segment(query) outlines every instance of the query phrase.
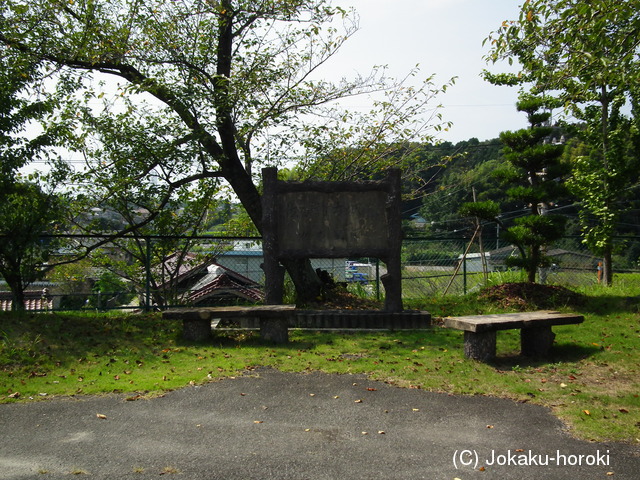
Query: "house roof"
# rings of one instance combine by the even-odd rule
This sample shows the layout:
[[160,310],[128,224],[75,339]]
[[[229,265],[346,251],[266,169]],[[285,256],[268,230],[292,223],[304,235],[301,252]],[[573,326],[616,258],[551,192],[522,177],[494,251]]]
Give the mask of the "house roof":
[[[159,288],[168,288],[170,284],[179,284],[201,273],[205,270],[214,262],[213,258],[198,261],[196,254],[191,253],[187,253],[183,255],[175,253],[165,259],[162,267],[164,271],[174,272],[175,277],[164,282]],[[155,269],[158,271],[159,267]]]
[[258,284],[249,280],[249,284],[239,280],[238,276],[234,275],[233,272],[229,273],[225,272],[217,276],[204,284],[201,288],[191,291],[187,298],[190,304],[197,304],[214,297],[239,297],[250,301],[257,302],[263,300],[264,295]]
[[[53,297],[45,293],[41,290],[24,292],[25,300],[25,306],[26,310],[51,310],[53,307]],[[12,296],[11,292],[0,292],[0,311],[12,311]]]
[[236,297],[255,302],[263,299],[264,295],[259,284],[248,278],[232,270],[217,263],[211,258],[205,260],[200,263],[196,263],[197,258],[195,254],[184,254],[179,266],[180,257],[175,254],[165,259],[165,266],[169,271],[177,269],[174,280],[166,282],[162,287],[168,287],[170,283],[176,285],[193,283],[187,289],[183,299],[192,304],[202,303],[211,298]]

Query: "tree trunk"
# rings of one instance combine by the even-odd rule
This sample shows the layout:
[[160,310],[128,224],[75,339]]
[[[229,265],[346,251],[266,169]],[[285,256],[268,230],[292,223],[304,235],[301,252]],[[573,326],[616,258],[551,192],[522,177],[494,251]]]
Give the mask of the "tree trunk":
[[[604,179],[604,189],[607,199],[608,197],[609,186],[606,175],[609,171],[609,164],[608,160],[609,148],[609,110],[609,102],[607,89],[604,85],[601,87],[602,141],[602,158],[605,171]],[[610,239],[604,248],[603,259],[602,284],[606,286],[611,286],[613,273],[612,266],[612,247]]]
[[11,291],[12,301],[11,311],[24,311],[26,308],[25,301],[24,288],[21,279],[8,276],[5,280]]
[[[201,137],[203,146],[217,159],[222,171],[222,175],[229,183],[241,202],[257,229],[263,234],[261,196],[253,182],[249,171],[245,169],[238,153],[236,139],[236,129],[229,100],[228,83],[221,79],[231,78],[231,61],[233,53],[233,43],[234,37],[232,21],[221,15],[219,26],[218,43],[217,72],[221,80],[216,84],[215,93],[221,100],[217,106],[217,127],[221,143],[221,149],[213,137]],[[321,293],[321,283],[311,265],[310,260],[285,261],[283,263],[295,286],[298,302],[316,298]],[[226,0],[221,4],[228,11],[232,10],[230,2]]]

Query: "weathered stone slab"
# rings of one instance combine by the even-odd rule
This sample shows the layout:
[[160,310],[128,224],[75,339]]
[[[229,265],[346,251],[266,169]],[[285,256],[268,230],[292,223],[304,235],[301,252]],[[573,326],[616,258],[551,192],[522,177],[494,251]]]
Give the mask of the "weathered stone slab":
[[288,343],[288,320],[285,318],[268,318],[270,319],[260,318],[260,335],[263,340],[281,344],[281,343]]
[[526,356],[539,357],[545,357],[550,354],[555,336],[551,326],[583,323],[584,316],[571,313],[562,313],[555,311],[536,311],[528,312],[450,317],[444,319],[444,327],[464,330],[464,349],[466,357],[482,361],[488,361],[494,358],[496,353],[496,331],[510,329],[521,329],[521,354]]
[[581,315],[570,313],[562,313],[555,311],[535,311],[533,312],[526,312],[499,314],[478,315],[454,317],[446,317],[444,320],[445,327],[450,328],[480,333],[480,332],[533,327],[550,326],[582,323],[585,318]]
[[431,314],[425,311],[409,310],[398,312],[388,312],[376,310],[297,310],[294,305],[259,305],[251,306],[206,307],[174,309],[163,312],[163,318],[172,319],[179,319],[183,321],[183,337],[190,341],[203,341],[211,337],[211,323],[222,318],[238,318],[242,328],[254,328],[259,326],[263,338],[279,343],[288,341],[288,328],[377,329],[423,329],[431,326]]
[[205,341],[211,337],[211,320],[195,319],[185,319],[183,322],[183,339],[190,341]]
[[479,333],[464,331],[464,352],[466,357],[472,359],[485,362],[495,359],[496,353],[496,331],[491,331]]
[[259,316],[264,318],[284,316],[293,314],[295,310],[295,305],[257,305],[253,306],[233,306],[211,307],[185,308],[179,308],[168,310],[162,313],[163,318],[187,320],[195,319],[210,320],[216,318],[230,318],[253,317]]

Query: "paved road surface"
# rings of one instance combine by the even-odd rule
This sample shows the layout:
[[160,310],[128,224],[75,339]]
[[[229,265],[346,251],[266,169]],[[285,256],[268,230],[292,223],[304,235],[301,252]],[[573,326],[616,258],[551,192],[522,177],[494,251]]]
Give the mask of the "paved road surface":
[[58,399],[40,402],[0,405],[0,479],[142,479],[157,478],[196,479],[446,479],[537,479],[640,479],[640,454],[638,446],[582,442],[572,438],[546,408],[487,397],[460,397],[399,388],[367,380],[364,376],[286,373],[264,369],[239,377],[168,393],[160,398],[127,401],[124,396],[83,397]]

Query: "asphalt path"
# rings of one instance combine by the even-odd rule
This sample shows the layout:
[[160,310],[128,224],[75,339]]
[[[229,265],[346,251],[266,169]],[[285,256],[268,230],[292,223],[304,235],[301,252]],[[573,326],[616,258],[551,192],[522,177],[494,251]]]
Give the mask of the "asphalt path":
[[136,399],[120,395],[78,397],[0,405],[0,479],[146,479],[150,478],[203,479],[462,479],[640,479],[640,452],[637,445],[587,442],[573,438],[547,408],[483,396],[455,396],[396,387],[355,375],[285,373],[263,368],[240,376],[167,393],[161,397]]

